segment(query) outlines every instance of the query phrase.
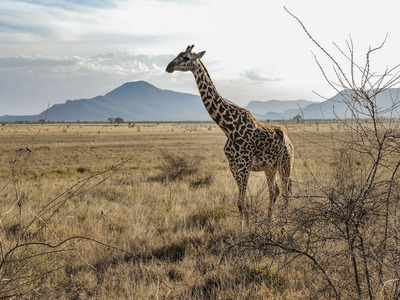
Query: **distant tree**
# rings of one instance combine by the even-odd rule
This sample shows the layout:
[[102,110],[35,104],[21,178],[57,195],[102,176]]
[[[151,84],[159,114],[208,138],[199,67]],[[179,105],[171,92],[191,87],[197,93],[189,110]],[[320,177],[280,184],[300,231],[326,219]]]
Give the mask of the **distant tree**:
[[302,121],[302,116],[301,115],[297,115],[292,119],[296,121],[296,123],[298,123]]
[[111,117],[107,119],[107,122],[110,122],[111,125],[114,121],[114,118]]
[[124,119],[120,117],[118,117],[114,119],[114,123],[118,124],[117,125],[118,127],[119,124],[124,122]]

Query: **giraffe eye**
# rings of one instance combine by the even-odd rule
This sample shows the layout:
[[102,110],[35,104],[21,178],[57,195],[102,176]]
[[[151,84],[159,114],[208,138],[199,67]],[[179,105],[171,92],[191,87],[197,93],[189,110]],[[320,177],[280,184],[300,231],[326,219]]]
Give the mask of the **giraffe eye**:
[[185,57],[182,59],[186,62],[189,61],[189,57]]

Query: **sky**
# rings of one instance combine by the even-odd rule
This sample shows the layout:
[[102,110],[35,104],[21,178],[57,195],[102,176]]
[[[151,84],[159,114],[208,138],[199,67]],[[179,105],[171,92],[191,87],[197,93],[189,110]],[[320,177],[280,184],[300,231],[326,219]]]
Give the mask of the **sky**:
[[346,68],[349,64],[336,47],[347,50],[346,41],[353,40],[355,58],[362,66],[368,48],[380,45],[388,33],[386,44],[371,57],[371,66],[376,74],[383,72],[387,66],[394,66],[400,63],[400,27],[398,21],[400,2],[393,0],[370,1],[346,0],[324,1],[316,0],[148,0],[0,0],[0,115],[38,114],[49,106],[69,100],[89,98],[105,94],[127,82],[144,80],[162,89],[199,94],[192,74],[177,72],[170,74],[165,72],[166,64],[189,45],[195,44],[194,52],[207,51],[202,60],[208,70],[217,89],[222,96],[244,107],[249,101],[286,100],[306,99],[312,101],[322,101],[321,95],[328,98],[334,96],[335,92],[325,80],[315,60],[315,56],[328,73],[332,75],[332,64],[327,58],[312,42],[295,19],[285,11],[284,6],[300,19],[314,38]]

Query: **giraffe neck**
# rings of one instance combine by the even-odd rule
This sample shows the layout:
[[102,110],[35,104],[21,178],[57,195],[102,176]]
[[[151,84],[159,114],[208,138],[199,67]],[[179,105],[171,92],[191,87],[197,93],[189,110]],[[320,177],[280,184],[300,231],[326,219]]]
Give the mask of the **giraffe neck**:
[[192,71],[194,75],[198,88],[201,98],[204,104],[206,109],[211,117],[214,121],[224,132],[227,136],[234,129],[233,123],[233,115],[239,111],[239,108],[229,103],[220,96],[213,83],[210,77],[208,72],[202,62],[198,59],[197,67]]

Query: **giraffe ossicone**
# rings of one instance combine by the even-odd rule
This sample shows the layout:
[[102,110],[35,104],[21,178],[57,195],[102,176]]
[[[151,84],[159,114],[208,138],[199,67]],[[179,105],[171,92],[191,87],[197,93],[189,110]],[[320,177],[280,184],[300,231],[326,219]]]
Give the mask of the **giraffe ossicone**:
[[230,169],[235,179],[239,189],[238,202],[238,208],[243,222],[248,223],[249,208],[246,197],[246,190],[248,183],[250,171],[265,172],[269,194],[267,217],[271,219],[273,207],[280,192],[277,182],[277,174],[280,177],[282,192],[287,208],[291,187],[291,177],[294,153],[293,146],[284,130],[276,126],[263,124],[255,119],[249,111],[229,103],[220,96],[216,89],[206,68],[200,59],[204,56],[205,52],[193,53],[193,45],[187,48],[168,64],[166,71],[170,73],[177,71],[191,71],[194,75],[199,92],[206,109],[214,121],[226,135],[227,139],[224,151],[229,163]]

